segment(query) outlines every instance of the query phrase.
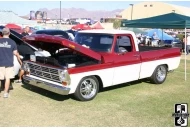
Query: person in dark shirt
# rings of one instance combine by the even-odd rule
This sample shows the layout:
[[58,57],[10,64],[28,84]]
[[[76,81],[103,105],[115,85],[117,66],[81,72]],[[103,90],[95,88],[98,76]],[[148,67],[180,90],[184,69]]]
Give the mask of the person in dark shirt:
[[22,34],[24,36],[30,35],[29,34],[30,29],[29,26],[26,26],[24,29],[24,33],[23,31]]
[[20,64],[22,64],[21,60],[20,59],[19,53],[18,53],[16,44],[13,40],[9,38],[10,32],[9,28],[3,28],[2,32],[3,38],[0,38],[0,62],[1,60],[0,65],[0,80],[5,80],[5,85],[4,83],[5,88],[4,93],[4,98],[8,98],[8,92],[10,84],[10,79],[14,78],[13,59],[14,61],[13,56],[14,54],[17,58]]
[[[21,43],[18,47],[18,50],[19,54],[24,58],[20,59],[23,60],[21,61],[28,60],[30,59],[30,55],[35,55],[34,51],[30,46],[25,43]],[[22,83],[22,78],[25,72],[23,67],[22,65],[19,73],[19,79],[14,82],[16,83]]]

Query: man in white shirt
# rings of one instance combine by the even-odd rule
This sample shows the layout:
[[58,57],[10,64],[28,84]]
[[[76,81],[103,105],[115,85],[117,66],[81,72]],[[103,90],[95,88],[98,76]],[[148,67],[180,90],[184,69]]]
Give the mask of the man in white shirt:
[[156,32],[155,31],[152,37],[152,46],[158,46],[159,38],[160,37],[158,37]]
[[187,37],[186,50],[186,54],[188,55],[189,54],[190,44],[190,35],[189,33]]
[[75,38],[73,34],[68,32],[68,34],[71,40],[74,41],[74,37]]

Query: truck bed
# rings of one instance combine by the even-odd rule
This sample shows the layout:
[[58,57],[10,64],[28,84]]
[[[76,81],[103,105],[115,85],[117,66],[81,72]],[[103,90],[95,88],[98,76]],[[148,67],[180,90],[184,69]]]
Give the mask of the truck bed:
[[149,51],[153,50],[157,50],[168,49],[172,47],[159,47],[145,46],[139,46],[139,52]]

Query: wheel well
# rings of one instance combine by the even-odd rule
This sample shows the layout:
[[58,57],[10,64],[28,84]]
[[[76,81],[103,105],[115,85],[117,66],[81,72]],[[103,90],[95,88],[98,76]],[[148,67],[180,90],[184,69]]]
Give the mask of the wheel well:
[[99,83],[99,88],[102,89],[103,89],[103,83],[101,78],[97,75],[92,75],[96,77]]
[[[155,69],[159,66],[163,65],[166,66],[168,72],[168,65],[166,64],[161,64],[157,66],[156,67]],[[154,72],[155,71],[153,71],[152,76]]]
[[166,66],[168,72],[168,68],[169,69],[167,64],[162,64]]

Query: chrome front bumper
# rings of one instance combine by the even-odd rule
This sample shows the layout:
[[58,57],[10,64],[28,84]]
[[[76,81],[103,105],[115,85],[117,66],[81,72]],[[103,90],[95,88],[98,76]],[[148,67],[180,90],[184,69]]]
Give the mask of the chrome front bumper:
[[31,85],[33,85],[40,88],[53,92],[61,95],[68,95],[70,90],[70,88],[68,88],[61,86],[50,83],[49,83],[36,79],[26,76],[23,76],[23,79],[24,83]]

